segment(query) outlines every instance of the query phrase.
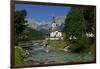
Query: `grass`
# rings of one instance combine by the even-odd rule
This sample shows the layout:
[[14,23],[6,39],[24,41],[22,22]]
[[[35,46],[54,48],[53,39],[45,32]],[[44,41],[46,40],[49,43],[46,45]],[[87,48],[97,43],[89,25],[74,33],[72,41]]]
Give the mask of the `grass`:
[[66,46],[65,42],[61,40],[51,40],[53,41],[48,41],[49,44],[51,48],[61,49],[65,48],[63,47]]
[[16,66],[20,66],[24,65],[24,61],[22,56],[21,55],[23,50],[21,49],[23,48],[16,47],[15,50],[15,64]]
[[94,55],[95,53],[95,45],[93,44],[91,45],[90,45],[85,49],[86,50],[84,51],[89,53],[90,51],[91,55]]

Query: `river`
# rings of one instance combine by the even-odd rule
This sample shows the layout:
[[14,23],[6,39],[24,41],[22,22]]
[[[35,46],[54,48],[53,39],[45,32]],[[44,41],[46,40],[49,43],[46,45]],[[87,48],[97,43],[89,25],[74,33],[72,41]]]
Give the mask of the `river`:
[[93,59],[95,58],[91,55],[85,54],[73,53],[69,53],[59,50],[52,49],[48,49],[50,51],[47,53],[46,51],[47,49],[45,48],[44,48],[41,46],[34,45],[31,49],[30,52],[32,57],[34,61],[38,61],[39,63],[46,64],[50,64],[63,63],[76,62],[87,62],[95,60]]

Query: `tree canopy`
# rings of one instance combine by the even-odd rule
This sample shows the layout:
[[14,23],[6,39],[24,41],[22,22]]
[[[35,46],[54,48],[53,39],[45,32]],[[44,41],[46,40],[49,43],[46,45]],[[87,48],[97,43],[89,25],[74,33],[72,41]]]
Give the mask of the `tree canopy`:
[[15,16],[13,17],[15,17],[14,21],[15,25],[15,31],[17,35],[20,35],[25,28],[26,24],[25,26],[26,19],[25,21],[26,14],[27,16],[26,10],[20,10],[22,11],[17,11],[15,12]]
[[72,7],[70,11],[65,20],[64,31],[66,38],[64,38],[68,41],[70,36],[71,38],[72,36],[72,41],[74,37],[78,38],[75,40],[74,39],[74,43],[72,42],[70,42],[72,46],[73,43],[74,47],[76,44],[77,46],[76,50],[78,51],[78,47],[81,52],[82,50],[81,49],[86,47],[87,45],[88,40],[87,42],[88,39],[86,35],[86,33],[90,33],[89,32],[93,33],[94,26],[93,28],[94,24],[93,26],[94,22],[94,8],[92,7]]
[[45,34],[35,30],[31,29],[27,26],[28,24],[27,25],[27,20],[25,19],[27,15],[27,14],[26,10],[19,10],[21,11],[16,11],[14,17],[14,29],[15,37],[15,41],[14,41],[16,46],[17,45],[18,45],[19,42],[25,41],[38,40],[44,39],[45,35],[44,37]]

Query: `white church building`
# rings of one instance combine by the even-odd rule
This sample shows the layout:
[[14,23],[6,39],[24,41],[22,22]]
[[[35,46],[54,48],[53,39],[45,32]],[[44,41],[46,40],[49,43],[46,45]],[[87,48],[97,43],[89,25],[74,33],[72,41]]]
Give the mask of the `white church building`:
[[48,39],[53,40],[63,40],[62,32],[58,31],[57,28],[57,22],[56,24],[55,20],[53,16],[53,21],[51,25],[51,29],[50,38]]

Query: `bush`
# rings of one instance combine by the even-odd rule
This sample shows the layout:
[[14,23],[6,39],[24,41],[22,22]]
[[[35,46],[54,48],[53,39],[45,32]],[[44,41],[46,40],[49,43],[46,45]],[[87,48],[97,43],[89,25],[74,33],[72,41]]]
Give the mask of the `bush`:
[[93,37],[89,37],[88,40],[88,44],[91,45],[94,43],[94,38]]
[[24,61],[21,53],[22,53],[23,49],[18,47],[16,47],[15,50],[15,66],[20,66],[24,65]]
[[69,48],[71,52],[76,53],[84,52],[85,48],[86,49],[84,45],[85,44],[83,40],[83,38],[79,38],[81,39],[74,40],[74,42],[72,42],[70,48]]

